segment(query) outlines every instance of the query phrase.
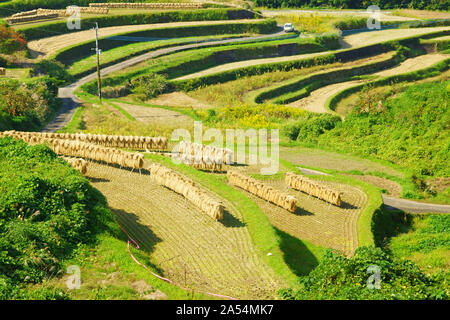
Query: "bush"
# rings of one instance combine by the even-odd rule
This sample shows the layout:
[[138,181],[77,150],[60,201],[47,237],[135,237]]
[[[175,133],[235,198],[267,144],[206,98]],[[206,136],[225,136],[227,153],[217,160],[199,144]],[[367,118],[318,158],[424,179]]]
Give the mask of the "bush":
[[[43,145],[29,146],[23,142],[7,138],[0,138],[0,276],[0,280],[11,286],[18,286],[29,283],[40,283],[44,278],[61,271],[61,260],[67,258],[82,243],[89,243],[95,241],[95,235],[108,230],[107,226],[113,219],[103,196],[91,186],[88,180],[64,161],[58,158],[52,150]],[[17,296],[21,292],[0,289],[0,296]],[[40,293],[42,298],[55,297],[54,292],[45,290]]]
[[167,80],[165,76],[158,74],[153,73],[140,77],[131,80],[130,83],[131,91],[138,94],[141,98],[149,99],[155,97],[164,92],[167,87]]
[[[347,258],[341,254],[328,250],[324,255],[318,266],[309,275],[300,278],[298,285],[295,289],[283,289],[278,292],[283,299],[296,300],[328,300],[332,299],[361,300],[444,300],[449,298],[448,287],[441,286],[442,279],[428,276],[421,271],[415,264],[407,260],[394,258],[379,248],[373,247],[359,247],[351,258]],[[378,266],[380,271],[380,289],[370,289],[367,285],[370,275],[367,270],[369,266]]]
[[310,113],[306,118],[288,126],[283,130],[285,130],[285,134],[293,140],[306,141],[310,142],[312,141],[316,141],[319,136],[323,134],[327,131],[332,130],[337,124],[341,122],[340,117],[329,114],[318,114]]
[[[353,113],[349,114],[344,122],[324,134],[317,140],[317,144],[331,148],[335,150],[391,161],[410,169],[417,177],[434,176],[448,177],[450,173],[448,169],[449,137],[447,127],[450,117],[448,105],[449,93],[446,88],[450,82],[446,81],[441,83],[436,82],[413,85],[409,86],[406,91],[399,94],[394,90],[389,91],[384,95],[378,95],[363,87],[358,87],[350,92],[361,91],[359,100],[353,109]],[[421,78],[426,75],[430,76],[439,75],[439,72],[428,73],[424,71],[406,75],[393,76],[393,78]],[[396,82],[381,79],[379,84],[391,85]],[[445,63],[440,64],[444,67]]]
[[7,54],[11,54],[17,51],[23,50],[26,45],[26,40],[18,33],[13,29],[6,25],[0,22],[0,53]]
[[17,80],[5,79],[0,80],[0,131],[9,130],[13,129],[18,130],[31,131],[38,130],[53,116],[60,105],[60,101],[57,98],[57,87],[54,81],[47,77],[43,77],[32,81],[25,82],[21,82]]
[[60,86],[72,82],[74,79],[67,71],[64,65],[58,61],[52,60],[42,60],[34,65],[33,72],[35,76],[48,75],[53,81],[56,85]]

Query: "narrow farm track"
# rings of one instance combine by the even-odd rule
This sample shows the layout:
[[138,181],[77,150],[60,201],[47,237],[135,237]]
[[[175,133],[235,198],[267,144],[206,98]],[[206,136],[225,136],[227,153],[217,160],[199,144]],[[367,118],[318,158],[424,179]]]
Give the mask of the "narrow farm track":
[[[343,49],[361,47],[370,45],[385,41],[400,39],[405,37],[425,34],[435,32],[437,31],[450,30],[450,27],[434,27],[432,28],[408,29],[400,29],[365,32],[347,36],[344,36],[341,40],[341,45]],[[327,52],[314,53],[283,57],[255,59],[225,64],[188,75],[174,79],[177,80],[184,80],[191,79],[213,74],[224,71],[228,71],[241,68],[262,64],[284,62],[310,58],[328,54],[337,51],[325,51]]]
[[296,190],[286,188],[284,181],[280,180],[264,181],[264,182],[279,190],[286,192],[298,199],[297,205],[298,209],[295,213],[291,213],[252,194],[241,189],[240,190],[256,202],[261,209],[268,217],[271,223],[277,228],[295,237],[309,241],[314,244],[319,246],[332,248],[340,251],[350,256],[358,246],[357,233],[357,221],[362,208],[367,201],[367,196],[363,191],[355,187],[329,182],[324,182],[324,184],[334,189],[339,191],[343,194],[342,198],[344,203],[342,207],[335,206]]
[[[78,31],[80,32],[67,33],[55,36],[48,37],[37,40],[29,41],[28,46],[34,53],[34,58],[46,59],[57,51],[67,47],[75,45],[87,41],[91,41],[95,40],[95,34],[93,30]],[[130,25],[109,27],[99,28],[99,36],[100,38],[119,34],[128,32],[139,31],[177,27],[192,26],[211,25],[237,23],[246,23],[256,21],[255,19],[244,19],[240,20],[230,20],[208,21],[179,22],[139,25]]]
[[[358,84],[367,82],[370,80],[357,80],[355,81],[350,81],[329,85],[313,91],[308,97],[295,101],[289,104],[290,106],[304,109],[313,112],[322,113],[331,112],[324,107],[329,98],[341,91],[349,88]],[[379,77],[385,77],[419,70],[427,68],[438,62],[446,59],[450,57],[450,54],[441,54],[438,53],[434,54],[428,54],[409,59],[403,62],[396,67],[371,74],[371,75]]]
[[164,276],[184,286],[192,287],[196,291],[206,291],[243,299],[268,299],[276,297],[276,290],[283,285],[274,275],[271,269],[263,263],[252,244],[250,236],[239,212],[232,204],[216,195],[224,204],[226,208],[223,222],[216,222],[184,199],[181,195],[151,182],[149,176],[91,162],[87,175],[94,186],[106,196],[109,205],[119,222],[149,255],[152,262],[160,269]]

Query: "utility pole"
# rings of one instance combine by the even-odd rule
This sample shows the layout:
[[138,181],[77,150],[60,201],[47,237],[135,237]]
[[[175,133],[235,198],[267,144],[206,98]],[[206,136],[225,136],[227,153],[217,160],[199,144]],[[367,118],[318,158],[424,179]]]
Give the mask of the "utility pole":
[[101,88],[101,82],[100,65],[100,61],[99,59],[101,51],[98,46],[98,23],[96,22],[95,30],[96,38],[96,48],[95,48],[97,59],[97,73],[98,91],[98,96],[101,102],[102,99]]

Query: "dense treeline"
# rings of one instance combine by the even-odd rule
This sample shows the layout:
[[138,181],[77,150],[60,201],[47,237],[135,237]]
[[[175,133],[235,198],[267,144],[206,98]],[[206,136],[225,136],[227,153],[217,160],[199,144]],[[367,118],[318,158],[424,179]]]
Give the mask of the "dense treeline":
[[44,145],[28,146],[26,143],[8,138],[0,138],[0,299],[63,299],[68,297],[62,290],[45,289],[40,292],[26,290],[26,284],[40,283],[47,278],[61,273],[64,259],[69,258],[79,244],[94,242],[96,234],[108,230],[113,218],[102,195],[90,185],[88,180],[61,159],[50,149]]
[[347,9],[365,9],[372,5],[377,5],[382,9],[410,8],[417,9],[440,10],[449,10],[449,6],[450,2],[446,0],[430,0],[426,1],[420,0],[254,0],[255,4],[258,6],[273,8],[300,7],[327,7]]
[[[446,285],[447,279],[444,273],[430,276],[421,271],[417,265],[410,261],[393,257],[379,248],[373,247],[360,247],[355,252],[353,256],[349,258],[330,250],[326,252],[320,263],[309,275],[301,277],[296,288],[292,289],[282,289],[279,293],[283,299],[294,300],[445,300],[449,298]],[[380,277],[378,284],[374,275],[378,269]]]

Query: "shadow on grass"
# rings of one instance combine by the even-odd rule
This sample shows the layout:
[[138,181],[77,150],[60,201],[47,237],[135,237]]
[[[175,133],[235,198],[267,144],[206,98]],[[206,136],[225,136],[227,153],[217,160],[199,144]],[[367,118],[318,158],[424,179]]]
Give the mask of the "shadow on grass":
[[148,254],[152,253],[156,244],[162,241],[148,226],[143,225],[138,221],[139,217],[133,213],[127,212],[123,210],[119,209],[115,209],[111,208],[111,210],[115,216],[117,221],[121,227],[125,230],[127,234],[122,232],[119,237],[121,240],[126,241],[130,240],[130,245],[135,246],[134,242],[128,238],[127,233],[139,246],[139,250],[146,253],[145,258],[146,261],[140,261],[147,266],[151,268],[161,274],[163,274],[163,271],[151,262],[148,256]]
[[245,224],[241,221],[233,216],[228,210],[224,209],[223,215],[223,219],[219,221],[226,227],[233,227],[231,228],[245,227]]
[[295,275],[300,276],[304,276],[310,273],[319,263],[316,257],[305,245],[301,240],[286,233],[276,228],[274,228],[277,234],[281,238],[280,247],[284,254],[284,259],[286,263]]
[[87,175],[88,176],[85,176],[90,182],[95,183],[110,182],[110,180],[109,179],[99,178],[91,177]]
[[293,214],[300,216],[310,216],[314,215],[314,214],[302,208],[299,207],[298,206]]

